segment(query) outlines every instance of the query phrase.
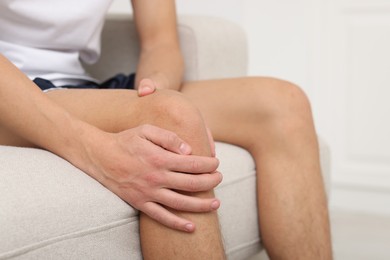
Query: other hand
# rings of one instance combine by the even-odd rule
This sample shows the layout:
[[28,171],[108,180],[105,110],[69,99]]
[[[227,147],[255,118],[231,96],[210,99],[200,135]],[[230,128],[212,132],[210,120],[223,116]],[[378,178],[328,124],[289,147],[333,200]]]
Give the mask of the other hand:
[[147,76],[149,77],[142,78],[137,87],[138,91],[138,95],[141,97],[154,93],[157,89],[169,89],[169,81],[165,74],[158,72]]

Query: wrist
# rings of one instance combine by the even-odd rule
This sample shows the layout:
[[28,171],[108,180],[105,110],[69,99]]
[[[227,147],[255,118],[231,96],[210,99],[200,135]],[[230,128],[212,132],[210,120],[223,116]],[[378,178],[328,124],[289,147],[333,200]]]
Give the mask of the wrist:
[[95,179],[99,178],[95,170],[95,165],[93,157],[96,150],[100,149],[101,144],[106,142],[104,140],[108,134],[107,133],[89,124],[77,119],[70,120],[67,128],[62,130],[67,133],[59,133],[61,139],[58,143],[59,145],[52,150],[54,152],[69,162]]
[[158,46],[153,48],[143,49],[141,52],[140,60],[136,75],[136,87],[138,87],[141,80],[147,78],[154,79],[157,83],[157,89],[165,89],[180,90],[183,78],[184,72],[184,60],[180,50],[169,45],[164,45],[159,44]]

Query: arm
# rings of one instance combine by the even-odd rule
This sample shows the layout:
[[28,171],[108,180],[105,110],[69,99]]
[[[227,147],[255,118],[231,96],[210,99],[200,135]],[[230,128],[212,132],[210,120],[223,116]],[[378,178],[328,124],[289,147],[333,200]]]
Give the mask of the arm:
[[83,142],[86,131],[96,133],[97,129],[78,120],[47,98],[45,94],[11,63],[4,57],[0,54],[0,95],[1,99],[0,106],[0,125],[4,127],[28,142],[36,146],[44,148],[51,151],[68,160],[73,161],[72,154],[76,151],[82,150]]
[[[176,24],[176,13],[174,0],[150,0],[146,1],[140,0],[132,0],[133,7],[136,26],[140,39],[141,52],[140,57],[140,61],[137,70],[136,84],[139,88],[140,96],[154,91],[155,88],[165,89],[166,88],[179,90],[182,82],[184,67],[184,61],[180,49]],[[142,88],[147,86],[152,89],[146,90]]]
[[[55,153],[90,175],[131,205],[160,222],[170,227],[190,232],[194,230],[186,230],[186,225],[190,222],[173,214],[169,214],[162,205],[181,210],[200,212],[205,212],[213,210],[210,206],[216,199],[209,199],[195,200],[190,196],[184,196],[175,192],[173,196],[166,194],[166,190],[199,191],[208,190],[214,187],[221,181],[217,174],[203,174],[199,177],[192,174],[182,174],[177,172],[204,173],[214,172],[218,164],[217,160],[211,157],[189,156],[192,148],[172,132],[154,126],[140,126],[115,134],[105,132],[76,118],[50,99],[31,81],[4,57],[0,55],[0,144],[9,143],[2,134],[1,129],[6,129],[10,132],[33,145],[46,149]],[[159,178],[163,175],[167,176],[160,186],[155,185],[149,180]],[[201,172],[188,168],[195,164],[200,166]],[[163,165],[155,158],[163,158],[167,163]]]
[[[174,0],[132,0],[136,27],[140,39],[141,53],[136,75],[136,86],[141,97],[152,93],[157,89],[167,89],[180,90],[182,82],[184,70],[184,60],[180,48],[177,29],[176,9]],[[213,156],[215,156],[215,145],[210,130],[207,129]]]

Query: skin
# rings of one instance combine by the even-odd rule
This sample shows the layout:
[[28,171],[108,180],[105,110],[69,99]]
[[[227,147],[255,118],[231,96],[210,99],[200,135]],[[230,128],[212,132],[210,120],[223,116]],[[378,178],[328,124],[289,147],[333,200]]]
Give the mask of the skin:
[[[139,98],[134,90],[130,99],[131,104],[124,104],[120,100],[113,102],[119,93],[109,92],[114,99],[107,99],[104,92],[98,92],[89,107],[84,101],[93,91],[61,91],[45,94],[5,58],[0,55],[0,68],[15,84],[10,88],[4,76],[0,80],[1,111],[0,124],[0,143],[6,145],[40,147],[53,152],[66,159],[118,194],[120,189],[122,178],[134,179],[134,175],[144,178],[142,186],[148,187],[147,174],[161,175],[163,171],[167,177],[165,186],[173,190],[194,191],[204,191],[215,187],[223,178],[216,171],[218,160],[210,156],[196,156],[191,145],[169,129],[169,125],[177,125],[178,119],[170,119],[191,104],[175,92],[167,90],[149,97]],[[172,228],[190,231],[185,226],[192,223],[171,213],[168,217],[164,208],[157,205],[151,210],[144,209],[145,205],[140,205],[140,201],[144,202],[153,201],[163,204],[160,200],[160,194],[150,191],[141,190],[142,195],[134,194],[135,199],[125,199],[130,204],[160,220]],[[176,194],[173,199],[182,200],[178,209],[199,212],[211,211],[219,208],[219,201],[214,198],[199,200],[195,204],[193,197]],[[129,122],[126,127],[117,124],[110,115],[115,114],[125,105],[129,118],[122,114],[122,119]],[[100,99],[110,100],[116,105],[106,104],[107,117],[101,110],[97,119],[96,106],[92,105]],[[161,108],[170,103],[177,104],[178,108],[169,110],[165,118],[147,120],[147,116],[154,119]],[[188,108],[188,121],[196,119],[199,125],[205,127],[196,109]],[[80,107],[90,115],[76,114]],[[173,174],[178,172],[191,173],[203,176]],[[162,163],[154,157],[169,158],[166,162]],[[145,198],[146,194],[155,193],[155,198]],[[162,125],[161,121],[167,121],[164,129],[156,125]],[[195,187],[191,186],[192,182],[200,182]],[[111,161],[117,161],[115,167],[111,166]],[[154,105],[155,109],[149,107],[151,101]],[[60,102],[72,104],[67,107]],[[207,139],[207,131],[203,129],[204,134]],[[145,168],[148,163],[149,169]],[[132,194],[136,191],[130,190]]]
[[[223,180],[221,174],[217,172],[218,161],[214,156],[211,134],[217,140],[242,146],[251,153],[257,164],[258,188],[258,204],[260,231],[266,250],[272,259],[332,259],[328,214],[319,163],[318,146],[309,103],[300,88],[288,82],[269,78],[248,78],[193,82],[182,82],[184,68],[177,37],[174,0],[132,0],[141,47],[140,62],[137,70],[136,91],[59,90],[43,94],[27,77],[0,55],[0,70],[4,76],[0,77],[0,144],[41,147],[59,155],[87,173],[140,211],[140,227],[142,251],[145,259],[225,259],[216,211],[220,204],[211,191]],[[232,122],[240,126],[240,132],[229,130]],[[14,82],[10,88],[8,82]]]
[[[169,59],[162,52],[156,51],[151,56],[155,58],[153,66],[176,60],[176,66],[161,66],[146,73],[137,74],[139,80],[138,89],[140,96],[152,93],[155,89],[168,88],[177,89],[190,99],[201,112],[210,128],[215,140],[236,144],[249,150],[256,162],[258,179],[258,203],[260,230],[264,244],[270,257],[274,259],[332,259],[332,254],[328,212],[320,166],[318,144],[309,101],[301,89],[290,82],[269,78],[248,78],[193,82],[185,82],[179,85],[174,84],[182,73],[182,59],[179,51],[172,53],[172,48],[178,48],[178,43],[171,43]],[[165,32],[171,35],[171,39],[177,38],[174,18],[164,17],[166,24],[156,22],[155,28],[163,26],[152,34],[164,43]],[[231,121],[240,126],[240,132],[230,131]],[[172,2],[164,7],[171,10],[175,7]],[[149,17],[146,10],[142,16],[141,11],[138,16]],[[145,31],[143,27],[138,25],[138,31]],[[179,55],[174,58],[173,53]]]

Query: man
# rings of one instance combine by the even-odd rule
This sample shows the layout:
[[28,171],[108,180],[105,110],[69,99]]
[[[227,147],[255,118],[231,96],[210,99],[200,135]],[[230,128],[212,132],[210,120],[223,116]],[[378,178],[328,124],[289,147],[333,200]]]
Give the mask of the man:
[[[309,103],[303,92],[291,83],[271,78],[244,78],[182,83],[183,63],[177,38],[175,4],[173,0],[133,0],[132,4],[141,46],[140,61],[135,76],[135,90],[110,90],[84,89],[102,87],[86,75],[77,58],[93,63],[98,58],[99,34],[110,1],[75,1],[44,0],[30,1],[17,0],[0,2],[0,50],[3,55],[0,59],[0,144],[40,147],[56,153],[97,180],[128,203],[140,210],[140,227],[142,251],[145,259],[223,259],[224,255],[216,212],[221,202],[213,196],[213,190],[223,179],[217,171],[218,161],[214,156],[212,136],[216,140],[242,146],[251,153],[257,165],[259,223],[263,242],[271,259],[331,259],[331,250],[327,206],[320,172],[318,146]],[[124,79],[115,78],[108,82],[116,88],[131,88],[133,84],[130,76]],[[228,131],[232,121],[245,133]]]

